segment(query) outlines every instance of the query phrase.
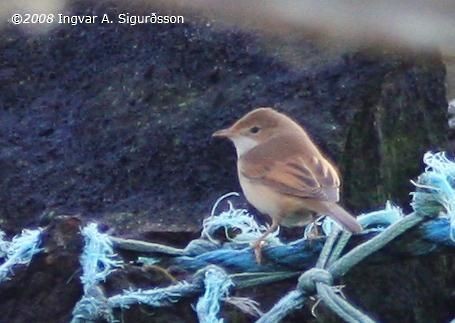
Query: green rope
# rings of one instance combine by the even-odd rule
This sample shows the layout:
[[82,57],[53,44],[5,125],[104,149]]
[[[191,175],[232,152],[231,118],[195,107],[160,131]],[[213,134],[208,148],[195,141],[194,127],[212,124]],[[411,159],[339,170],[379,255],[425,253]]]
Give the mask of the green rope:
[[317,293],[321,299],[330,309],[347,322],[373,323],[374,321],[346,301],[336,293],[333,287],[333,274],[325,268],[330,261],[334,261],[339,257],[351,234],[341,234],[341,229],[335,229],[327,239],[319,258],[316,267],[307,271],[300,276],[298,284],[298,288],[310,293]]
[[333,250],[327,263],[327,267],[333,264],[340,256],[342,252],[347,244],[349,240],[352,235],[350,232],[345,231],[344,230],[338,240],[338,242],[333,249]]
[[[374,323],[375,321],[347,301],[338,289],[332,285],[334,281],[344,275],[354,266],[405,232],[428,218],[439,216],[448,218],[450,223],[449,237],[455,241],[455,191],[453,187],[455,180],[455,163],[451,162],[442,154],[426,154],[424,160],[428,166],[425,173],[420,176],[417,185],[417,191],[414,195],[412,205],[415,211],[404,218],[392,207],[388,207],[381,213],[388,212],[386,224],[393,223],[376,236],[351,250],[342,256],[344,250],[352,235],[335,226],[325,241],[315,266],[300,275],[296,288],[284,296],[266,313],[259,318],[258,323],[278,322],[294,310],[302,307],[308,296],[317,295],[335,313],[346,322],[365,323]],[[223,322],[219,315],[221,302],[227,300],[229,288],[234,285],[237,289],[250,287],[260,284],[266,284],[298,275],[300,272],[259,272],[234,274],[228,275],[223,269],[209,266],[195,274],[193,284],[188,283],[161,289],[145,291],[136,295],[134,302],[162,305],[170,297],[181,298],[190,292],[194,294],[205,287],[205,291],[200,298],[196,307],[201,322]],[[210,235],[220,227],[228,228],[240,226],[243,238],[238,241],[231,240],[238,243],[248,241],[261,231],[251,217],[243,211],[237,212],[230,203],[229,211],[223,212],[224,216],[205,222],[203,237],[207,237],[209,241],[198,239],[184,249],[179,249],[156,244],[113,238],[112,243],[125,249],[186,257],[196,261],[188,256],[198,256],[202,254],[201,250],[216,250],[223,246]],[[243,252],[244,261],[251,259],[249,252]],[[361,215],[362,225],[367,228],[368,222]],[[204,276],[204,285],[200,278]],[[131,292],[125,296],[131,297]],[[102,306],[96,303],[96,307]],[[281,245],[278,240],[277,245]]]
[[393,224],[387,228],[381,233],[370,240],[354,248],[338,260],[333,263],[328,269],[334,277],[339,277],[344,275],[348,270],[371,254],[380,249],[394,239],[423,220],[421,216],[412,213],[401,220]]
[[299,272],[255,272],[251,273],[246,273],[232,274],[228,276],[234,281],[236,289],[241,289],[245,288],[259,285],[272,283],[277,281],[281,281],[288,278],[294,277],[300,274]]
[[348,313],[340,304],[336,302],[335,297],[330,293],[333,291],[331,287],[321,283],[315,285],[317,285],[317,291],[318,295],[328,307],[340,317],[346,321],[349,322],[357,322],[352,320],[352,318]]
[[137,251],[135,252],[158,253],[162,253],[170,255],[180,256],[185,254],[185,251],[182,249],[172,247],[155,243],[152,243],[138,240],[130,239],[126,239],[114,237],[110,237],[111,242],[115,248],[120,248],[124,250]]
[[326,285],[322,283],[316,283],[318,294],[327,306],[331,308],[337,315],[343,319],[348,322],[359,323],[374,323],[375,321],[370,318],[354,307],[334,291],[333,287]]
[[291,312],[302,307],[307,297],[306,293],[299,290],[293,290],[287,294],[282,298],[269,311],[256,321],[256,323],[265,323],[278,322],[280,321]]
[[341,230],[337,226],[333,231],[328,237],[322,249],[317,262],[315,266],[317,268],[324,268],[327,262],[332,251],[333,247],[337,240],[340,234]]
[[[324,303],[335,313],[341,318],[348,322],[373,323],[374,321],[337,294],[332,285],[334,279],[342,276],[351,268],[373,253],[380,249],[385,245],[406,231],[422,221],[425,218],[414,213],[403,218],[390,226],[377,236],[366,242],[356,247],[339,259],[341,253],[351,237],[350,233],[341,232],[338,228],[334,229],[327,239],[321,252],[315,267],[303,273],[299,278],[296,293],[299,289],[302,294],[317,293]],[[291,310],[286,300],[292,299],[293,305],[302,306],[304,298],[290,297],[297,294],[288,294],[257,322],[278,322],[274,319],[281,319],[287,315]],[[298,298],[302,304],[295,303]]]

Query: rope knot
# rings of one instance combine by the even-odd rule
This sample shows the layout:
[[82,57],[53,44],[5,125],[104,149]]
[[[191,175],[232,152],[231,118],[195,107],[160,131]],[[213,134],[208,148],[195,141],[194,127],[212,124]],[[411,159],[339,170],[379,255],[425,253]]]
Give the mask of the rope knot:
[[199,270],[193,275],[192,284],[199,286],[204,289],[205,281],[210,277],[216,277],[220,282],[225,281],[230,281],[230,279],[226,272],[220,267],[215,265],[209,265]]
[[328,271],[324,269],[316,268],[311,268],[305,272],[299,277],[298,282],[298,288],[308,293],[313,293],[316,289],[316,283],[323,283],[327,285],[332,285],[333,281],[332,274]]
[[220,310],[222,301],[224,301],[229,294],[229,290],[233,283],[232,281],[225,271],[221,268],[213,265],[208,265],[205,270],[198,275],[204,275],[204,293],[198,300],[196,306],[196,310],[200,323],[222,323],[225,321],[218,317]]

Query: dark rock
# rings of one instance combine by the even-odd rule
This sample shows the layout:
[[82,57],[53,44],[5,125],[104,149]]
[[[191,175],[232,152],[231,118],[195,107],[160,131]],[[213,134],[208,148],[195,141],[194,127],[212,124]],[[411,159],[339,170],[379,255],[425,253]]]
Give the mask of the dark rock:
[[[14,230],[34,223],[44,211],[79,212],[85,216],[106,220],[123,234],[167,230],[172,225],[176,231],[196,231],[216,198],[225,191],[240,190],[236,177],[234,151],[229,142],[213,141],[210,136],[213,131],[226,126],[252,108],[263,105],[274,106],[292,116],[306,126],[318,144],[340,165],[345,178],[344,201],[355,212],[375,209],[389,199],[406,206],[411,188],[408,180],[420,174],[422,154],[425,150],[443,148],[445,144],[445,124],[444,67],[438,55],[415,56],[393,53],[374,53],[358,50],[342,52],[319,48],[315,44],[297,39],[275,40],[233,29],[220,31],[207,24],[204,19],[193,17],[182,25],[155,25],[127,26],[118,24],[61,26],[43,35],[25,35],[17,28],[7,28],[0,33],[3,89],[0,94],[0,167],[2,175],[0,198],[3,229]],[[89,4],[78,2],[72,13],[85,12]],[[106,8],[100,5],[95,9],[101,12]]]
[[[416,55],[396,52],[374,52],[364,49],[335,50],[298,38],[277,39],[264,37],[260,32],[247,32],[232,28],[217,29],[213,21],[188,15],[183,25],[152,25],[130,26],[117,24],[60,26],[45,34],[29,34],[14,26],[6,26],[0,34],[0,227],[9,232],[17,232],[24,227],[48,222],[51,214],[80,214],[84,220],[93,219],[107,224],[116,234],[168,241],[181,245],[195,235],[217,197],[228,191],[240,191],[236,176],[234,148],[228,142],[212,140],[211,133],[230,124],[245,113],[258,106],[273,106],[287,113],[304,125],[315,140],[340,167],[344,176],[344,202],[354,213],[365,212],[382,207],[387,198],[407,208],[412,187],[408,180],[417,177],[422,170],[421,158],[425,151],[444,149],[446,144],[446,103],[444,86],[445,68],[438,53]],[[65,274],[54,266],[50,271],[54,276],[33,266],[17,272],[18,286],[11,282],[0,286],[2,295],[13,295],[0,306],[10,322],[19,322],[13,309],[23,303],[31,304],[22,319],[37,321],[68,321],[71,310],[81,293],[79,282],[73,278],[71,287],[53,287],[56,279],[67,279],[77,267],[77,258],[63,259]],[[110,3],[76,1],[68,10],[74,14],[86,12],[115,14],[124,10]],[[418,310],[431,312],[425,304],[410,304],[402,299],[414,293],[425,299],[426,288],[413,281],[405,293],[397,294],[402,307],[416,305]],[[389,272],[376,275],[358,274],[356,282],[372,276],[378,289],[383,279],[394,279]],[[353,292],[355,300],[375,313],[374,300]],[[23,291],[31,284],[36,291],[49,282],[40,301]],[[432,303],[435,311],[447,309],[442,303],[450,297],[445,294]],[[281,289],[265,300],[265,305],[273,304],[284,293]],[[417,274],[412,263],[401,267],[404,276]],[[60,308],[47,308],[34,320],[38,306],[48,303]],[[194,313],[177,315],[173,320],[194,320]],[[400,317],[399,310],[394,310],[395,319],[412,320],[408,311]],[[439,275],[438,268],[427,268],[424,275]],[[388,287],[371,296],[390,294]],[[293,281],[280,286],[285,289],[295,285]],[[434,286],[442,286],[442,278],[437,278]],[[437,259],[436,263],[444,267],[445,260]],[[139,13],[148,9],[129,8]]]

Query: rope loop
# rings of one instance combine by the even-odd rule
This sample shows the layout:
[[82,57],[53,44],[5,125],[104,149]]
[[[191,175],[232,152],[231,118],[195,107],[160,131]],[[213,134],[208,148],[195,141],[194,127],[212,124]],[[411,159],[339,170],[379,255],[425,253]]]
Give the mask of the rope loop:
[[332,274],[328,271],[324,269],[318,268],[311,268],[301,275],[298,280],[298,288],[305,292],[309,294],[316,291],[316,283],[323,283],[327,285],[333,285],[333,279]]

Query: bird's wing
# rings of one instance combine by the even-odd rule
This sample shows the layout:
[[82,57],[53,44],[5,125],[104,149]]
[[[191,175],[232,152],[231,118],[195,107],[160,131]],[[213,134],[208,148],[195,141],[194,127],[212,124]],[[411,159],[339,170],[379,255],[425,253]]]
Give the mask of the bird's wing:
[[270,187],[276,191],[284,194],[333,202],[339,201],[339,192],[340,180],[336,170],[322,155],[318,154],[308,158],[309,157],[299,155],[289,156],[283,160],[275,161],[264,159],[260,162],[246,161],[239,163],[240,171],[244,176],[253,181],[259,182]]

